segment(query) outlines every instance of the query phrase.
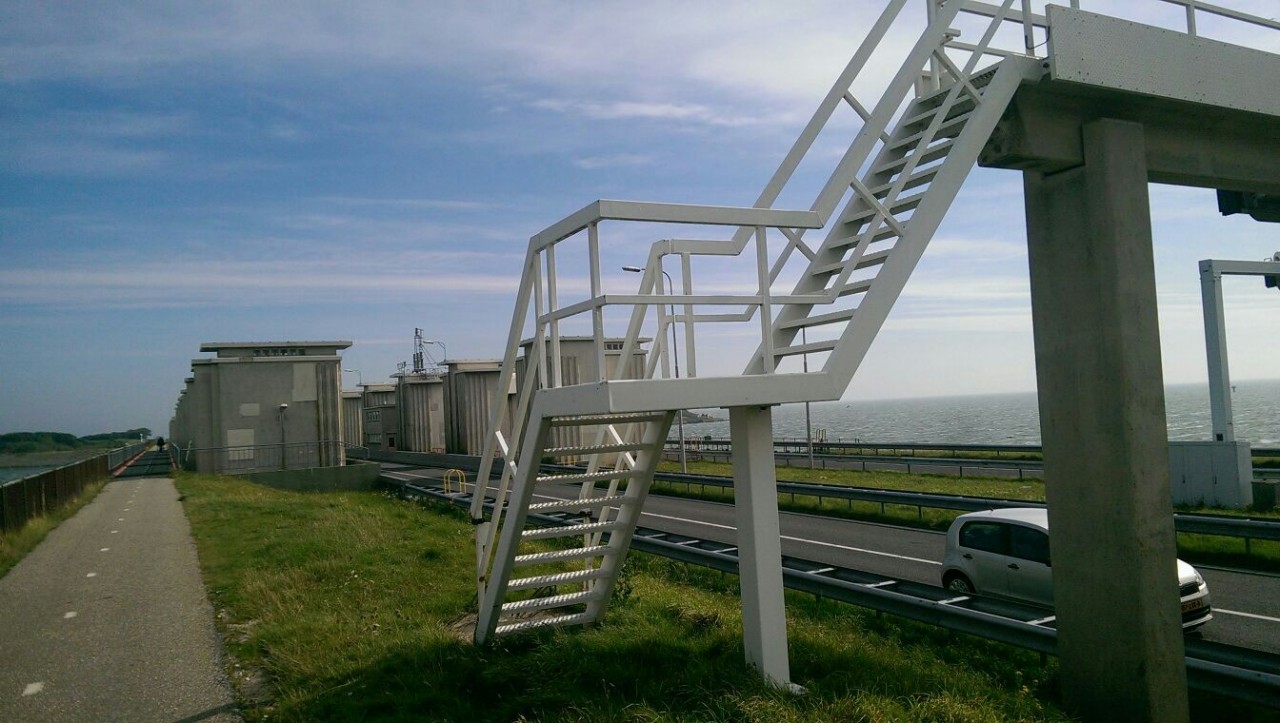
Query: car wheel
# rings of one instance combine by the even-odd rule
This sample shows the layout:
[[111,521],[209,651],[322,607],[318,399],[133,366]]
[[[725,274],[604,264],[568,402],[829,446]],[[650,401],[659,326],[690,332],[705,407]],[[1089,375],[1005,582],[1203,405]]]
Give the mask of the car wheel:
[[956,574],[949,577],[944,586],[949,590],[960,594],[971,595],[975,594],[976,590],[971,581],[965,576],[961,574]]

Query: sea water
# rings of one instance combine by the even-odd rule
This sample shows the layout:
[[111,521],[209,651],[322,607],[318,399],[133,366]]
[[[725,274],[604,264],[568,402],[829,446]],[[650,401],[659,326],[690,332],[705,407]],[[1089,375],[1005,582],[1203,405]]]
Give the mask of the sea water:
[[[954,444],[1037,445],[1041,442],[1036,392],[874,401],[847,401],[812,403],[810,412],[815,439],[824,431],[827,441],[857,441],[867,443],[929,443]],[[1280,379],[1235,382],[1232,400],[1236,439],[1249,442],[1255,447],[1280,447]],[[1209,395],[1206,385],[1174,385],[1166,388],[1166,416],[1170,440],[1181,441],[1210,440],[1211,434]],[[805,407],[801,404],[781,406],[774,411],[774,438],[779,439],[806,439]],[[729,439],[729,426],[725,410],[699,410],[721,420],[685,425],[686,439]],[[673,425],[670,439],[677,438],[677,426]]]

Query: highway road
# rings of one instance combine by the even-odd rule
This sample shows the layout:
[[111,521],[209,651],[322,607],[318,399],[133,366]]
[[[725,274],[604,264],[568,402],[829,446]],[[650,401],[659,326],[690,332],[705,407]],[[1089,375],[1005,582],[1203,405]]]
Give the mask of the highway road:
[[[780,516],[783,556],[791,556],[931,585],[940,585],[941,562],[945,545],[944,535],[938,532],[812,515],[783,512]],[[1280,576],[1196,565],[1210,586],[1215,618],[1196,632],[1208,640],[1274,653],[1280,652]],[[736,542],[734,506],[728,504],[656,495],[647,498],[640,526],[731,544]],[[548,487],[536,495],[541,501],[577,497],[577,487]],[[427,470],[417,473],[426,478],[438,478],[439,471]],[[405,473],[410,471],[399,467],[395,471]]]

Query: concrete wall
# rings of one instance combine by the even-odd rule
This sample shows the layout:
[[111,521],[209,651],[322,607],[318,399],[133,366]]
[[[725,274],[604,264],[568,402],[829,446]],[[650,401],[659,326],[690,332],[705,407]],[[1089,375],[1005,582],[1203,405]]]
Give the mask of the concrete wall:
[[[647,353],[643,348],[633,353],[620,376],[617,368],[622,364],[621,349],[624,339],[605,339],[603,375],[600,368],[593,337],[563,337],[560,344],[560,386],[568,386],[616,378],[631,379],[643,378]],[[595,442],[601,428],[593,426],[556,427],[551,434],[551,445],[557,447],[570,447]],[[525,340],[522,344],[522,355],[516,363],[517,390],[523,389],[533,351],[533,340]],[[579,456],[562,456],[556,460],[562,463],[574,463],[584,460]],[[544,362],[544,369],[551,369],[551,352],[548,344],[547,356]],[[600,461],[605,464],[613,463],[611,459],[604,458]],[[553,377],[548,373],[549,381]]]
[[444,380],[439,376],[409,375],[400,378],[397,386],[400,433],[400,443],[398,448],[407,451],[421,452],[444,451],[445,444]]
[[297,491],[329,492],[334,491],[366,491],[375,488],[380,472],[379,464],[368,462],[356,462],[347,465],[295,470],[261,472],[244,475],[248,479],[273,488]]
[[345,444],[353,446],[364,446],[363,427],[363,402],[361,392],[343,391],[341,408],[342,422],[342,439]]
[[1205,442],[1170,442],[1169,449],[1171,490],[1174,504],[1206,505],[1215,507],[1246,508],[1253,504],[1252,465],[1250,446],[1247,442]]
[[[448,371],[445,377],[443,394],[445,427],[445,448],[447,453],[477,455],[482,454],[491,414],[493,393],[499,385],[500,365],[498,361],[483,360],[479,361],[449,361],[447,365]],[[509,432],[510,420],[508,414],[508,423],[503,428]]]
[[[349,346],[350,342],[248,342],[202,344],[201,351],[215,351],[216,357],[192,361],[193,376],[180,400],[173,441],[184,449],[184,462],[201,472],[245,471],[260,468],[318,467],[342,464],[342,419],[340,409],[340,359],[336,350]],[[188,448],[202,450],[186,455]]]

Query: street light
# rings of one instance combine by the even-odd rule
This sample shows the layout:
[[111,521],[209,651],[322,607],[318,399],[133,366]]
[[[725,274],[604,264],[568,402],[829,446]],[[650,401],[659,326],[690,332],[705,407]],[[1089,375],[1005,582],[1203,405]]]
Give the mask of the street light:
[[360,370],[356,369],[342,369],[343,372],[350,373],[356,373],[358,376],[358,385],[363,386],[362,374]]
[[[687,463],[684,424],[683,420],[684,414],[683,410],[677,410],[679,444],[680,446],[679,459],[682,473],[687,474]],[[671,326],[672,348],[672,354],[674,366],[674,375],[676,379],[680,378],[679,363],[679,355],[675,322]],[[671,277],[664,269],[659,270],[665,278],[668,286],[668,296],[674,296],[674,285]],[[636,266],[628,265],[621,268],[625,271],[635,273],[642,273],[646,269]],[[670,304],[670,312],[672,319],[676,318],[674,304]]]
[[286,456],[286,432],[285,419],[288,407],[288,403],[281,403],[278,408],[279,412],[280,442],[280,469],[284,471],[287,467]]
[[430,344],[435,344],[440,346],[442,350],[442,354],[441,365],[447,360],[447,349],[443,341],[429,339],[427,340],[423,340],[423,345]]

